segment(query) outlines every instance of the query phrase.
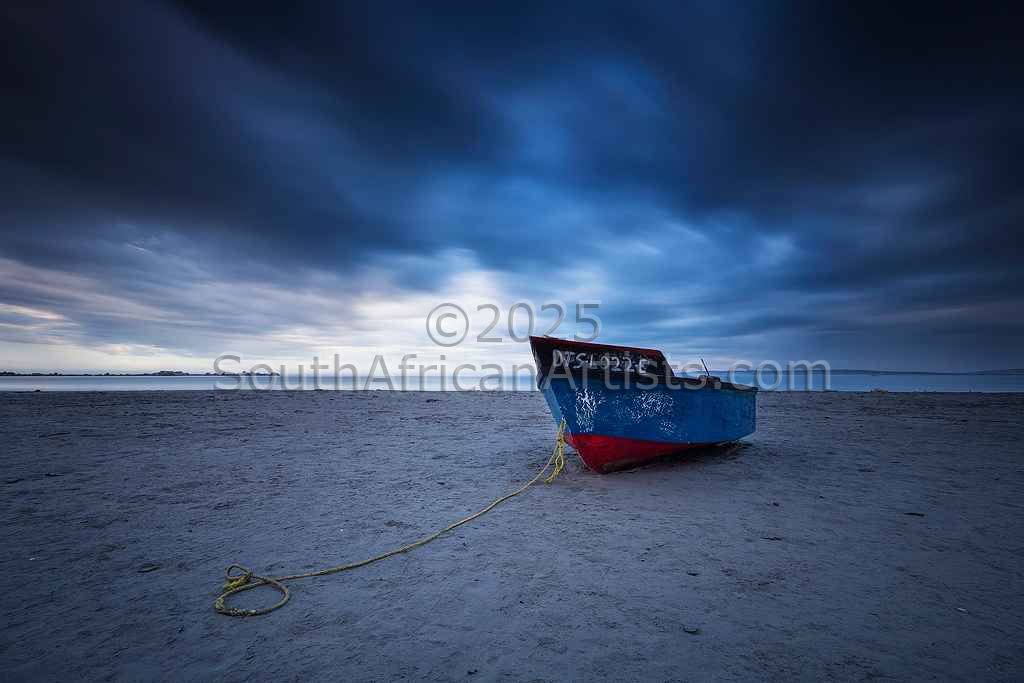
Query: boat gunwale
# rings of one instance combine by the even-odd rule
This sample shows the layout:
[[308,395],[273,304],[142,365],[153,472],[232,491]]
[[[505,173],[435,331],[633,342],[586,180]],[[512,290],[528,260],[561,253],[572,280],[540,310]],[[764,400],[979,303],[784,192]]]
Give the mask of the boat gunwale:
[[661,350],[657,349],[560,339],[556,337],[530,335],[529,340],[531,349],[538,364],[538,388],[542,388],[544,382],[550,382],[551,378],[567,379],[569,375],[585,377],[592,373],[612,378],[626,373],[612,373],[608,370],[592,368],[564,368],[565,372],[553,375],[550,368],[544,371],[538,354],[538,345],[553,346],[567,345],[577,347],[611,350],[622,350],[654,355],[662,360],[668,373],[642,373],[630,389],[650,390],[659,385],[670,386],[675,383],[698,390],[709,388],[713,390],[728,390],[755,393],[760,389],[756,386],[734,383],[713,375],[694,377],[683,375],[676,375]]
[[572,346],[579,346],[592,348],[615,349],[638,352],[648,354],[654,354],[664,358],[663,352],[658,349],[610,344],[604,343],[562,339],[557,337],[545,336],[531,336],[528,338],[533,349],[536,342],[547,344],[555,342]]
[[[753,393],[759,391],[758,386],[735,383],[713,375],[709,377],[699,377],[681,376],[673,374],[667,376],[656,373],[645,373],[630,383],[629,389],[650,390],[659,385],[670,385],[674,384],[685,385],[695,390],[701,390],[708,388],[714,390],[728,390],[746,393]],[[574,378],[584,376],[602,378],[605,371],[600,369],[572,368],[567,370]],[[568,379],[568,375],[564,372],[553,374],[549,372],[538,378],[538,385],[542,386],[542,382],[557,379]],[[616,373],[609,376],[611,378],[619,377],[625,373]],[[622,386],[611,387],[616,390],[627,388]]]

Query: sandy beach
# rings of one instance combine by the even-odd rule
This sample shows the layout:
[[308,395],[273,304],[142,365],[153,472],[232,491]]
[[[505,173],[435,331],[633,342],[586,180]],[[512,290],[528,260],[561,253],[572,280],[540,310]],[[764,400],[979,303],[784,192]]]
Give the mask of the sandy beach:
[[[690,455],[607,477],[585,471],[573,455],[566,473],[424,548],[346,574],[292,583],[292,603],[266,617],[237,620],[212,611],[225,566],[235,561],[270,575],[302,571],[369,556],[432,532],[529,479],[549,456],[555,426],[537,393],[199,392],[0,393],[3,529],[1,666],[5,679],[102,679],[565,680],[668,680],[777,678],[1018,679],[1024,675],[1024,394],[761,394],[758,431],[738,449]],[[273,603],[277,594],[261,588],[236,601],[243,606]]]

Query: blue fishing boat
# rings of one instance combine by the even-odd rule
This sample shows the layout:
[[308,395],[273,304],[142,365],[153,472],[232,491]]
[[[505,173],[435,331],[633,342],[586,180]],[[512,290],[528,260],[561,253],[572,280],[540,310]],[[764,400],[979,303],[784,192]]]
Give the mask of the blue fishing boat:
[[566,422],[565,437],[589,468],[602,473],[633,466],[685,449],[722,444],[738,440],[756,430],[756,388],[727,382],[708,374],[698,378],[675,374],[660,350],[565,340],[549,337],[529,337],[538,372],[538,384],[557,423]]

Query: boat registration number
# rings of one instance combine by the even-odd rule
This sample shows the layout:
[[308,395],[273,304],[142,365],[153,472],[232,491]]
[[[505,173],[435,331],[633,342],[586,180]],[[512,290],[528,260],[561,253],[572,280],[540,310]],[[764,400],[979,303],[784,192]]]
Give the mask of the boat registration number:
[[635,358],[628,354],[610,352],[590,353],[586,352],[564,351],[554,348],[552,359],[553,368],[562,367],[572,369],[593,369],[632,373],[645,373],[654,360],[643,357]]

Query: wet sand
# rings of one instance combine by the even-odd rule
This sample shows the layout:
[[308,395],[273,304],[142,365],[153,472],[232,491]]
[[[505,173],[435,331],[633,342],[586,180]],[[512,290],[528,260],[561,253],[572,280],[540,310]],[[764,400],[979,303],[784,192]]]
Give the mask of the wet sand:
[[[211,611],[225,565],[235,561],[267,574],[291,573],[369,556],[424,535],[474,510],[531,477],[549,456],[555,427],[538,393],[134,392],[130,393],[0,393],[2,522],[0,666],[6,679],[188,679],[635,680],[788,678],[1021,679],[1024,671],[1024,394],[761,394],[758,432],[736,450],[694,454],[606,477],[584,471],[576,457],[556,484],[540,486],[424,548],[346,574],[292,583],[292,603],[266,617],[237,620]],[[272,603],[277,595],[260,588],[235,604]]]

